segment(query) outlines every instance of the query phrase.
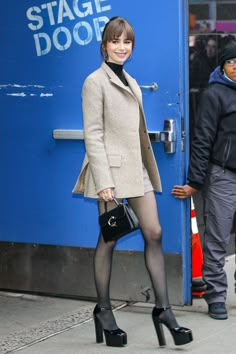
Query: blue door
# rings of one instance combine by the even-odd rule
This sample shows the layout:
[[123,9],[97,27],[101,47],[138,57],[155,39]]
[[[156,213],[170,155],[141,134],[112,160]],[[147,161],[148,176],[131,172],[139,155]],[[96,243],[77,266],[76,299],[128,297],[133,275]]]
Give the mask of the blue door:
[[[95,293],[92,284],[92,258],[99,230],[97,220],[97,207],[95,201],[72,195],[72,189],[79,173],[84,155],[84,149],[81,104],[81,90],[84,78],[101,64],[99,49],[102,29],[109,18],[119,15],[127,18],[134,28],[136,36],[136,44],[132,59],[126,64],[126,70],[136,78],[142,89],[147,122],[163,184],[163,193],[156,195],[163,232],[163,247],[165,252],[171,301],[176,304],[191,304],[190,276],[191,240],[188,203],[175,200],[171,195],[172,185],[185,182],[188,150],[185,134],[188,130],[187,53],[187,1],[176,0],[171,5],[171,12],[167,1],[129,2],[122,0],[62,0],[45,2],[29,0],[20,3],[15,0],[8,0],[1,12],[1,41],[2,45],[0,99],[1,121],[0,138],[1,170],[0,179],[1,201],[0,224],[0,238],[7,255],[2,260],[0,286],[9,289],[46,292],[76,296],[93,297]],[[143,239],[138,231],[118,243],[114,263],[114,277],[120,281],[112,284],[112,298],[152,301],[152,290],[143,263]],[[44,272],[46,266],[49,272]]]

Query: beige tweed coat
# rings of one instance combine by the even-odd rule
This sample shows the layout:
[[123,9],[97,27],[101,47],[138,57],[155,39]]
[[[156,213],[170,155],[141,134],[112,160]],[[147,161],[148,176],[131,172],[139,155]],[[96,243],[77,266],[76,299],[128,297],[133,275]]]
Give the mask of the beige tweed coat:
[[161,183],[158,168],[155,159],[147,130],[143,108],[141,91],[136,81],[129,74],[124,71],[125,77],[129,85],[128,89],[106,63],[102,63],[101,67],[88,76],[85,81],[82,90],[82,104],[86,153],[80,174],[73,189],[73,193],[82,194],[87,197],[95,198],[99,198],[98,193],[103,190],[110,187],[115,188],[115,196],[118,198],[128,198],[142,196],[144,195],[143,173],[142,161],[147,169],[152,184],[155,191],[162,192]]

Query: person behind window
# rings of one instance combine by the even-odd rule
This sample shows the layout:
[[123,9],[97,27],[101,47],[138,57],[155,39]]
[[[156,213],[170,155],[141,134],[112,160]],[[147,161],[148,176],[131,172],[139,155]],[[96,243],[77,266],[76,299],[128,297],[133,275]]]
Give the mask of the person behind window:
[[204,44],[203,40],[201,35],[201,42],[199,43],[200,39],[198,39],[197,49],[195,49],[195,53],[190,62],[189,76],[190,74],[189,80],[190,88],[198,89],[199,91],[207,86],[210,73],[216,68],[217,64],[217,42],[215,36],[209,36]]

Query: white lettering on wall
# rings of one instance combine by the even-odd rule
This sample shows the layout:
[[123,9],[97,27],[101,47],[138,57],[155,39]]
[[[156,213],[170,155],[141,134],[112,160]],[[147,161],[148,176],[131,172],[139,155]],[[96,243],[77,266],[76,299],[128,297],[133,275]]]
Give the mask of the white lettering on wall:
[[43,18],[40,16],[35,15],[34,12],[36,13],[40,13],[41,11],[39,7],[32,7],[27,10],[26,14],[29,20],[36,22],[36,24],[32,23],[28,24],[28,26],[32,31],[40,29],[43,27]]
[[[86,21],[82,21],[78,23],[77,23],[74,28],[73,31],[74,38],[77,44],[78,43],[80,45],[86,45],[90,43],[93,37],[93,32],[92,28],[89,23],[85,22]],[[85,29],[87,34],[85,38],[83,39],[81,38],[79,33],[79,29],[83,27]]]
[[66,17],[67,17],[71,20],[74,20],[75,18],[66,1],[60,1],[59,5],[58,16],[58,24],[63,22],[63,18]]
[[[102,38],[101,33],[102,33],[104,28],[107,21],[107,17],[103,17],[105,16],[96,18],[93,19],[95,31],[97,40],[100,41],[101,41]],[[100,24],[101,22],[102,26],[100,26]]]
[[86,10],[83,12],[80,10],[78,4],[80,0],[73,0],[73,7],[75,14],[79,17],[85,17],[89,15],[92,15],[93,13],[91,0],[90,2],[86,2],[82,4],[82,8]]
[[109,4],[109,0],[93,0],[89,1],[81,0],[73,0],[72,4],[66,0],[59,0],[57,1],[52,1],[42,4],[39,6],[32,6],[27,9],[26,16],[29,21],[28,26],[29,29],[34,32],[33,37],[37,56],[42,56],[48,54],[53,48],[60,51],[68,50],[71,46],[73,41],[77,44],[83,46],[88,45],[92,40],[101,41],[101,34],[105,25],[110,18],[106,16],[95,16],[111,10],[111,5]]
[[50,25],[54,25],[55,23],[54,15],[53,11],[53,7],[57,6],[57,2],[55,1],[52,2],[47,4],[42,4],[41,7],[42,9],[46,9],[48,13],[48,16]]
[[35,42],[36,50],[38,56],[45,55],[49,53],[51,49],[51,41],[49,36],[45,33],[41,33],[37,34],[34,34],[34,38]]
[[102,12],[110,10],[111,6],[110,5],[106,6],[101,6],[102,1],[103,2],[106,2],[106,0],[95,0],[96,11],[99,13]]
[[[68,49],[70,46],[72,42],[72,40],[70,32],[66,27],[60,27],[55,30],[53,34],[53,42],[55,46],[57,49],[62,51]],[[64,42],[64,44],[62,43],[60,43],[59,37],[60,39],[61,37],[61,42]],[[62,35],[60,34],[64,34],[64,36]]]

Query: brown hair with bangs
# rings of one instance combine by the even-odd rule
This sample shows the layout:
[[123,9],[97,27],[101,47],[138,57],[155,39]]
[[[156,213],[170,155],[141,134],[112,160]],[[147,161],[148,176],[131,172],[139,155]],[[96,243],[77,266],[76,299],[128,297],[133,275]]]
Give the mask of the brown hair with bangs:
[[134,48],[135,38],[134,32],[131,26],[127,20],[121,17],[116,16],[110,19],[106,24],[103,31],[101,44],[100,46],[100,50],[101,54],[105,60],[107,54],[106,52],[106,48],[107,42],[109,42],[120,37],[124,31],[127,35],[127,39],[132,41],[132,49]]

